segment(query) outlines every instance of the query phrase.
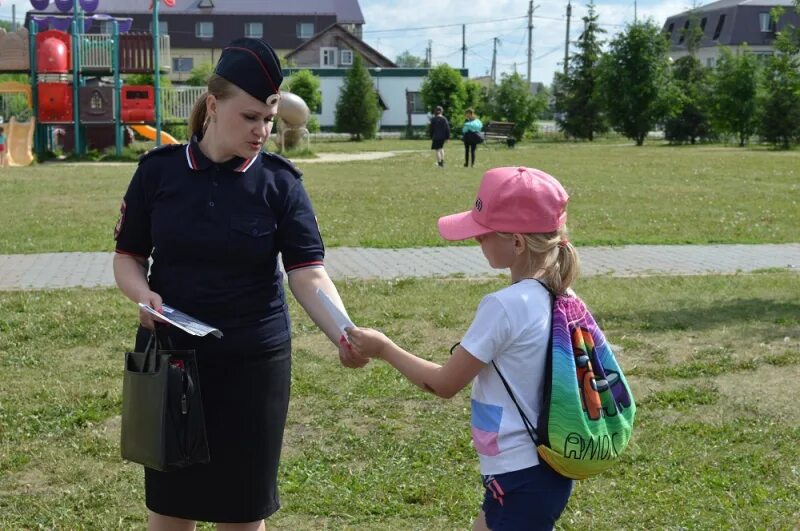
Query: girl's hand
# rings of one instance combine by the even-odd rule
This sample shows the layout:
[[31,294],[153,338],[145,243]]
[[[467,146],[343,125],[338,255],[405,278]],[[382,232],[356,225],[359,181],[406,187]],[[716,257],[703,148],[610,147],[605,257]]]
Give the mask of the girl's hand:
[[363,368],[370,360],[370,358],[361,356],[355,353],[350,345],[344,335],[342,335],[339,340],[339,355],[342,365],[349,368]]
[[349,342],[356,354],[366,357],[375,357],[382,358],[387,347],[392,344],[392,341],[382,333],[376,330],[367,328],[346,328],[346,332],[349,338]]
[[[162,306],[163,302],[161,297],[159,294],[152,291],[148,291],[140,296],[138,302],[148,305],[160,313],[164,312]],[[140,308],[139,311],[139,316],[140,324],[145,328],[149,330],[153,330],[155,326],[155,322],[163,322],[158,320],[158,319],[148,312]]]

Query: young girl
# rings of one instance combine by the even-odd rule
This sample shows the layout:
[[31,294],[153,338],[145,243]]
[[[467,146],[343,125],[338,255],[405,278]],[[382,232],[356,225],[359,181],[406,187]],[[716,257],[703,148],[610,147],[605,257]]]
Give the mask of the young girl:
[[6,154],[7,148],[7,138],[4,133],[4,128],[0,126],[0,167],[5,167],[7,164]]
[[380,332],[370,329],[348,328],[349,341],[355,353],[384,359],[420,388],[449,399],[473,380],[471,428],[474,445],[478,453],[485,492],[482,509],[472,529],[512,530],[552,529],[566,505],[572,489],[572,481],[554,472],[539,458],[516,407],[491,362],[505,378],[528,419],[537,420],[542,399],[543,376],[551,326],[551,295],[542,283],[555,293],[565,293],[576,278],[579,264],[576,249],[567,241],[566,216],[567,193],[555,178],[539,170],[521,167],[492,169],[485,173],[472,210],[440,218],[438,225],[441,235],[448,240],[476,239],[491,266],[498,269],[510,268],[511,285],[487,296],[481,301],[474,319],[459,345],[452,348],[452,355],[444,366],[420,358],[402,349]]

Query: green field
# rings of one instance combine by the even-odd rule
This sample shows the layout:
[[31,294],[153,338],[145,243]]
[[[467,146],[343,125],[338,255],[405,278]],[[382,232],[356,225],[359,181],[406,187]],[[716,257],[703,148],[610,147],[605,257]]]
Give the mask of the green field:
[[[571,239],[579,245],[652,244],[660,243],[775,243],[796,241],[800,218],[800,152],[777,152],[760,149],[747,150],[714,146],[676,147],[653,145],[639,148],[622,144],[524,144],[513,150],[500,146],[479,149],[476,169],[461,167],[462,147],[456,142],[447,145],[447,167],[442,171],[435,167],[433,155],[424,141],[385,140],[368,142],[365,148],[408,146],[406,151],[386,160],[342,163],[298,163],[303,171],[327,246],[402,247],[445,245],[436,232],[436,220],[443,214],[470,208],[483,171],[491,167],[525,165],[540,168],[558,177],[571,195],[570,214]],[[108,251],[113,248],[112,233],[121,200],[135,165],[44,165],[0,171],[0,254],[76,251]],[[355,150],[362,146],[354,142],[324,142],[317,149]]]
[[[621,465],[601,477],[578,483],[561,523],[562,529],[792,529],[800,520],[800,479],[797,468],[797,442],[800,438],[800,366],[795,362],[800,352],[800,277],[789,272],[734,276],[630,279],[596,278],[580,282],[576,289],[588,300],[626,369],[639,406],[634,436]],[[120,462],[118,444],[122,352],[131,344],[136,316],[132,306],[113,290],[67,290],[50,292],[0,292],[0,529],[96,529],[141,528],[145,515],[141,467]],[[379,361],[359,371],[340,368],[334,351],[295,306],[291,307],[296,324],[293,388],[280,479],[283,507],[269,523],[279,529],[466,529],[477,510],[481,493],[476,457],[470,443],[468,389],[447,402],[420,392]],[[392,282],[352,282],[339,285],[355,322],[382,328],[404,346],[433,360],[444,361],[450,345],[461,337],[482,295],[501,286],[504,281],[407,280]]]

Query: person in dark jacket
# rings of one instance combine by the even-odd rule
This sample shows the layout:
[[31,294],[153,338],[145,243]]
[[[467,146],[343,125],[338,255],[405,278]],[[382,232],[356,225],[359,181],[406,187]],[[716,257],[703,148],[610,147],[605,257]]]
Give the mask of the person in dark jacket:
[[[344,306],[324,267],[324,247],[314,211],[298,170],[289,160],[261,150],[269,137],[281,98],[282,68],[273,48],[259,39],[240,38],[225,46],[205,92],[196,103],[189,122],[191,140],[187,144],[163,146],[143,155],[123,201],[116,230],[115,279],[126,297],[161,311],[164,302],[222,330],[223,338],[196,337],[172,328],[165,330],[176,349],[196,350],[200,389],[211,461],[167,472],[145,468],[145,495],[150,531],[194,530],[196,521],[216,522],[218,531],[263,531],[265,519],[279,509],[278,469],[290,391],[292,355],[290,319],[285,290],[287,285],[302,308],[330,340],[344,366],[356,368],[367,362],[351,353],[338,327],[317,295],[317,288],[326,293],[341,310]],[[155,325],[149,314],[140,311],[135,350],[143,350]]]
[[430,124],[431,136],[432,140],[431,149],[436,151],[437,164],[440,168],[444,168],[444,144],[449,138],[451,133],[448,120],[443,115],[443,108],[440,106],[436,106],[434,112],[434,116],[431,120]]

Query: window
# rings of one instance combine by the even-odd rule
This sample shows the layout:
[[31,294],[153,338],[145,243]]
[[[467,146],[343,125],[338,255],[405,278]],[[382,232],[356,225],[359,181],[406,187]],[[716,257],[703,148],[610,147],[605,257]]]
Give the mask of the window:
[[759,24],[761,32],[773,32],[775,29],[773,20],[769,12],[763,12],[759,14]]
[[706,66],[709,68],[713,68],[715,65],[715,58],[711,57],[710,57],[706,59]]
[[329,47],[320,48],[320,67],[336,67],[337,63],[336,61],[337,49]]
[[303,39],[308,39],[314,35],[314,23],[297,23],[296,28],[296,37]]
[[261,38],[263,35],[263,23],[249,22],[251,23],[245,23],[245,37],[254,38]]
[[682,44],[689,29],[690,23],[688,19],[684,24],[683,29],[681,32],[679,39],[678,44]]
[[344,49],[340,51],[340,64],[344,66],[348,66],[353,64],[353,51]]
[[707,22],[707,18],[705,17],[701,19],[700,26],[701,31],[704,33]]
[[214,29],[213,22],[197,22],[195,27],[195,31],[196,37],[203,39],[208,39],[213,38],[214,34]]
[[178,57],[173,59],[173,72],[190,72],[193,68],[193,58],[189,57]]
[[718,20],[718,22],[712,39],[714,40],[718,40],[719,38],[725,22],[726,16],[725,14],[722,14]]
[[407,110],[412,114],[427,114],[427,111],[423,102],[421,92],[408,92],[407,95],[408,101],[407,101],[409,109]]
[[674,30],[674,23],[670,23],[667,30],[668,36],[670,38],[671,38]]
[[[159,21],[159,27],[158,25],[160,35],[164,35],[168,34],[168,23],[165,21]],[[153,28],[152,24],[152,20],[149,25],[149,26],[151,33]]]

